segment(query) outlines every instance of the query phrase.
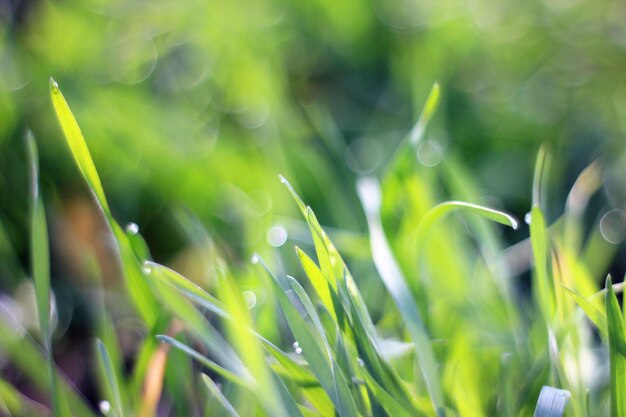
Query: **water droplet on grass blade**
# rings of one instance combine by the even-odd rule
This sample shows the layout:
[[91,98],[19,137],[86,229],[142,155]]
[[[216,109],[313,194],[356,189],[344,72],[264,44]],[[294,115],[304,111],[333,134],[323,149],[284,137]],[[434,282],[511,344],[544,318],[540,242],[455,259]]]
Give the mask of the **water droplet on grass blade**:
[[144,263],[141,269],[142,269],[142,272],[146,275],[150,275],[152,271],[152,266],[147,263]]
[[251,263],[254,264],[258,264],[260,261],[260,257],[256,253],[252,255],[251,259]]
[[136,223],[132,222],[129,222],[126,226],[126,231],[128,234],[135,235],[139,232],[139,227]]
[[106,415],[110,412],[111,408],[111,404],[107,401],[105,400],[103,400],[99,402],[98,406],[101,413]]

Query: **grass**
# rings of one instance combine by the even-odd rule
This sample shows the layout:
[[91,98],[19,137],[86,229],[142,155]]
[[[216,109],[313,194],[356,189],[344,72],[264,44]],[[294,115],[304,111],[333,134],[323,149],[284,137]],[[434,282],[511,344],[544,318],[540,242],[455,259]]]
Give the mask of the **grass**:
[[[419,165],[414,153],[438,104],[439,86],[434,87],[418,122],[379,175],[359,178],[356,186],[368,227],[367,234],[371,250],[363,276],[353,275],[311,208],[304,203],[286,179],[281,178],[310,231],[310,242],[291,255],[301,263],[302,271],[276,274],[277,265],[270,266],[256,253],[250,266],[229,268],[219,252],[214,261],[222,272],[215,288],[210,291],[164,265],[154,262],[137,227],[122,228],[115,220],[81,130],[57,84],[51,80],[52,102],[73,158],[111,230],[123,272],[126,295],[145,331],[130,370],[125,364],[115,323],[108,308],[99,307],[92,360],[99,382],[100,411],[95,411],[67,381],[53,361],[49,304],[50,292],[49,253],[45,212],[38,186],[37,150],[33,137],[27,139],[32,174],[32,261],[39,322],[39,340],[10,328],[20,323],[1,323],[2,350],[40,391],[49,393],[47,405],[35,403],[6,382],[0,380],[0,407],[10,415],[153,416],[161,403],[161,415],[307,416],[523,416],[600,416],[625,417],[626,339],[623,316],[611,280],[607,281],[603,306],[597,277],[586,266],[584,243],[571,240],[571,228],[580,228],[580,217],[566,211],[561,218],[548,225],[542,207],[545,197],[541,184],[549,168],[549,151],[539,151],[530,216],[530,245],[532,249],[532,297],[523,296],[504,259],[499,227],[519,227],[516,218],[504,212],[478,204],[476,186],[462,173],[464,168],[451,157],[434,170]],[[242,282],[252,282],[268,296],[263,305],[251,307],[243,295]],[[588,362],[591,357],[603,362],[609,357],[610,367],[607,379]],[[440,186],[468,201],[438,202]],[[599,330],[596,338],[589,323]]]

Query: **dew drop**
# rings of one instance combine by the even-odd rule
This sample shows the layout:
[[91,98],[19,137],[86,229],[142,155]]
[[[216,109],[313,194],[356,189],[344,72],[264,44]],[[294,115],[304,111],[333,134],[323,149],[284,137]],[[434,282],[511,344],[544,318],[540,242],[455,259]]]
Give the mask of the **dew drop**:
[[50,78],[50,85],[52,89],[54,92],[58,92],[59,88],[58,84],[51,76]]
[[364,365],[364,363],[363,359],[359,358],[357,358],[357,362],[359,366],[363,367]]
[[111,408],[111,403],[110,405],[109,401],[103,400],[99,402],[98,406],[101,413],[106,415],[110,412]]
[[529,212],[525,214],[524,218],[524,222],[529,225],[531,224],[531,221],[532,217],[531,212]]
[[136,223],[132,222],[129,222],[126,226],[126,231],[128,234],[135,235],[139,232],[139,227]]
[[146,275],[150,275],[152,271],[152,268],[148,263],[144,263],[144,264],[141,269],[145,276]]
[[298,341],[295,341],[292,345],[293,348],[296,354],[301,354],[302,352],[302,348],[300,346]]
[[260,261],[260,257],[256,253],[252,255],[251,259],[251,263],[254,264],[258,264]]

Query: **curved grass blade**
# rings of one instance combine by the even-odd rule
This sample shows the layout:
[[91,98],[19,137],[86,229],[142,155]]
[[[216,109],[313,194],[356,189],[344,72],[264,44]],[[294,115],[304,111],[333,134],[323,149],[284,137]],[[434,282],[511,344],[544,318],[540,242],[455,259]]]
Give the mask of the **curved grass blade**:
[[567,403],[571,395],[569,391],[555,388],[547,386],[543,386],[539,396],[533,417],[562,417],[564,413]]
[[124,416],[124,409],[121,398],[117,377],[111,359],[103,342],[99,338],[96,341],[96,348],[99,365],[103,382],[105,384],[104,389],[108,396],[117,416],[122,417]]
[[374,263],[386,287],[398,308],[415,346],[418,365],[425,382],[428,393],[437,415],[445,416],[444,402],[435,358],[431,345],[430,339],[409,288],[395,259],[384,233],[380,218],[381,191],[378,180],[368,177],[359,179],[357,183],[357,190],[369,225],[371,249]]
[[611,413],[611,417],[626,417],[626,337],[624,321],[617,298],[613,289],[610,275],[606,281],[607,292],[605,298],[609,340],[610,375]]
[[504,212],[476,204],[458,201],[449,201],[437,205],[427,212],[419,224],[417,234],[418,254],[417,252],[418,260],[421,258],[421,253],[426,243],[428,236],[436,223],[441,220],[454,211],[461,211],[479,215],[489,220],[517,229],[518,225],[518,221],[512,216]]

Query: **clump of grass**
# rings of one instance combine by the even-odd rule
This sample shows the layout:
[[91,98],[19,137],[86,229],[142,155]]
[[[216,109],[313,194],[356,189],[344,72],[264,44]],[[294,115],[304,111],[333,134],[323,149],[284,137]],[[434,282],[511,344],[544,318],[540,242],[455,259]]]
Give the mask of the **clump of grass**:
[[[610,278],[606,284],[605,306],[599,303],[597,280],[586,266],[581,242],[569,238],[580,223],[569,211],[549,226],[544,217],[541,185],[550,152],[542,148],[538,157],[530,221],[530,244],[534,261],[531,300],[521,301],[503,256],[496,224],[517,228],[519,222],[507,213],[477,204],[476,188],[453,159],[444,162],[439,179],[415,161],[415,151],[437,106],[439,87],[435,85],[417,124],[379,177],[361,177],[356,184],[367,222],[372,264],[371,278],[380,278],[375,299],[365,297],[361,291],[366,278],[355,277],[315,215],[285,178],[281,178],[310,231],[312,254],[296,246],[295,255],[302,267],[301,279],[276,275],[258,254],[246,274],[257,277],[272,294],[266,309],[279,311],[271,326],[280,326],[279,337],[268,337],[268,328],[247,305],[240,287],[239,270],[231,270],[219,259],[222,272],[215,295],[166,266],[154,262],[137,228],[123,229],[114,219],[82,133],[55,81],[51,82],[52,102],[73,157],[111,229],[117,247],[129,299],[147,330],[132,369],[126,372],[113,321],[107,311],[101,309],[93,357],[98,369],[102,414],[121,417],[155,415],[159,401],[167,401],[172,415],[369,416],[527,416],[534,410],[534,416],[595,416],[608,409],[613,417],[625,417],[626,340],[623,317]],[[28,336],[18,337],[2,322],[3,351],[43,391],[49,392],[52,415],[97,415],[63,377],[53,362],[49,315],[50,279],[45,215],[39,189],[35,140],[28,139],[33,176],[32,255],[42,346]],[[596,327],[611,359],[609,381],[589,382],[587,357],[595,354],[596,343],[578,310],[578,306]],[[39,407],[1,380],[2,408],[13,415],[28,415]],[[473,202],[437,202],[437,190],[443,184],[451,193]],[[385,305],[375,317],[371,312],[373,303]],[[472,234],[471,240],[459,225],[459,219]]]

